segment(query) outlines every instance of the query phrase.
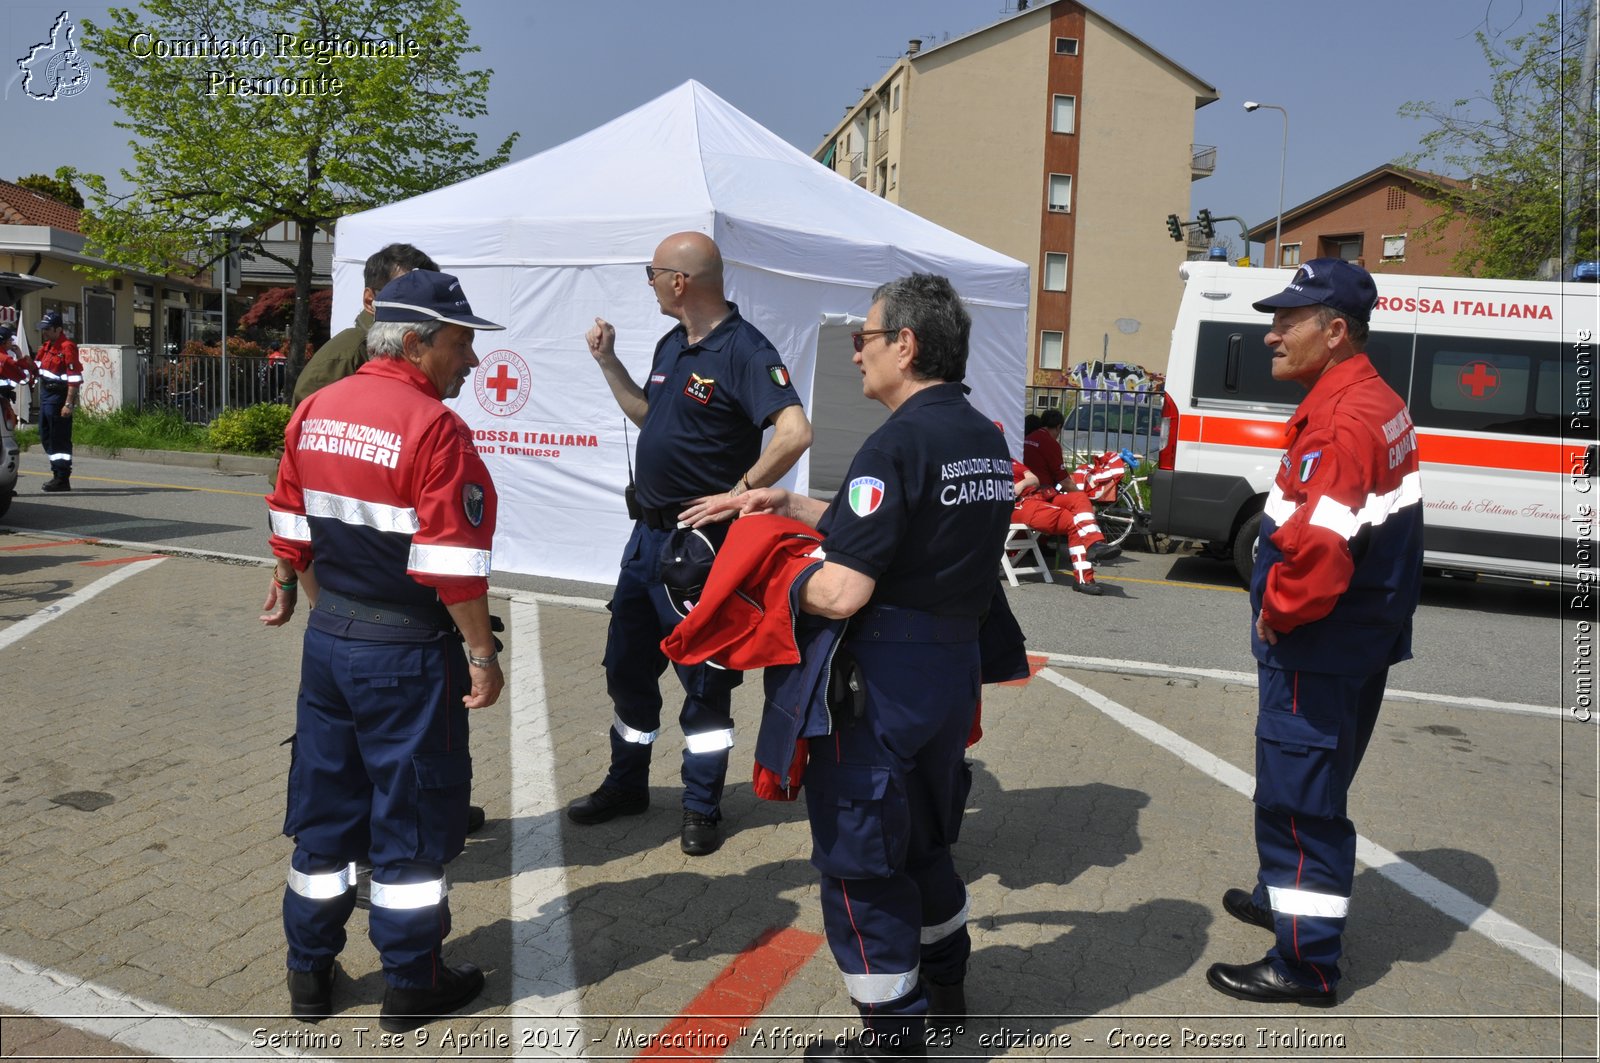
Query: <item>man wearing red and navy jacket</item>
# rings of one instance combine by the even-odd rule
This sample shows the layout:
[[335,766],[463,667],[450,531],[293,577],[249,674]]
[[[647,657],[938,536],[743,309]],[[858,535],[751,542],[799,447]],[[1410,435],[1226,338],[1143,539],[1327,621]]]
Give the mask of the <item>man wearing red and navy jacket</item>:
[[50,310],[45,313],[38,326],[42,341],[37,354],[36,363],[40,384],[40,444],[50,465],[52,478],[41,487],[46,492],[69,492],[73,455],[72,436],[73,418],[83,380],[83,372],[76,343],[66,334],[65,322],[59,310]]
[[467,710],[494,705],[504,685],[486,600],[497,505],[495,489],[465,422],[440,400],[455,396],[475,365],[473,330],[502,328],[473,314],[456,278],[420,268],[394,279],[379,294],[367,343],[370,359],[356,373],[315,393],[292,416],[275,490],[267,499],[276,569],[261,620],[276,627],[291,619],[298,582],[305,582],[312,611],[306,630],[284,832],[296,841],[283,902],[291,1014],[310,1022],[332,1014],[333,969],[356,898],[356,861],[373,864],[368,934],[380,952],[387,984],[379,1022],[388,1033],[404,1032],[459,1009],[481,991],[485,976],[470,963],[448,968],[439,952],[450,925],[444,866],[464,849],[471,773]]
[[1253,305],[1274,317],[1266,342],[1272,350],[1272,376],[1310,389],[1286,427],[1287,448],[1263,514],[1251,592],[1254,619],[1252,642],[1259,673],[1255,814],[1259,872],[1254,890],[1228,889],[1222,903],[1231,916],[1275,932],[1278,943],[1261,961],[1244,965],[1214,964],[1206,973],[1211,986],[1230,996],[1263,1003],[1334,1006],[1342,935],[1352,890],[1357,833],[1347,814],[1348,791],[1375,725],[1390,666],[1411,657],[1411,628],[1421,586],[1423,508],[1415,432],[1404,402],[1380,377],[1363,351],[1377,291],[1368,272],[1340,259],[1316,259],[1302,265],[1285,291]]

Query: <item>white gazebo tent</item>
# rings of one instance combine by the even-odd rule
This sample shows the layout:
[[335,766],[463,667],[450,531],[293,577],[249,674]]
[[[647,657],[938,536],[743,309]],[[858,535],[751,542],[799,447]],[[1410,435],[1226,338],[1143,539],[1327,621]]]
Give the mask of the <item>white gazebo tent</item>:
[[502,500],[493,557],[495,569],[606,583],[614,581],[620,551],[630,529],[622,499],[638,430],[626,423],[582,338],[599,315],[616,325],[618,353],[637,381],[647,373],[656,341],[674,323],[661,315],[642,270],[663,236],[686,229],[710,233],[723,251],[729,297],[776,346],[816,428],[816,443],[785,482],[798,491],[831,491],[858,444],[887,414],[862,396],[847,332],[863,320],[876,285],[916,270],[947,275],[966,301],[974,320],[967,381],[977,408],[1003,424],[1015,454],[1019,446],[1025,376],[1028,269],[1023,265],[886,202],[815,162],[692,80],[597,129],[537,155],[431,193],[345,217],[337,224],[334,324],[352,320],[359,308],[364,259],[388,242],[412,242],[460,279],[476,313],[509,327],[476,337],[480,367],[453,406],[473,428]]

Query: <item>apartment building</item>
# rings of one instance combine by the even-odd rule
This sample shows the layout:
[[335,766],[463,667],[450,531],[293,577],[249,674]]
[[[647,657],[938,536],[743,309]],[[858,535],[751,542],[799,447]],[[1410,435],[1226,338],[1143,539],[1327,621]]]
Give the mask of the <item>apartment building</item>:
[[917,40],[850,109],[813,156],[865,189],[1032,267],[1029,355],[1031,386],[1061,386],[1075,364],[1106,359],[1162,370],[1181,292],[1177,271],[1186,252],[1166,234],[1165,215],[1190,216],[1190,183],[1214,171],[1216,149],[1194,144],[1194,110],[1220,98],[1216,89],[1077,0],[1025,4],[982,29],[933,45]]
[[1465,226],[1457,220],[1424,235],[1416,230],[1442,213],[1431,189],[1440,185],[1462,187],[1463,181],[1395,165],[1383,165],[1283,212],[1281,250],[1273,246],[1278,221],[1275,215],[1251,229],[1249,237],[1265,246],[1265,261],[1293,269],[1306,260],[1322,257],[1338,257],[1360,264],[1371,272],[1413,275],[1452,275],[1459,272],[1452,263],[1466,236]]

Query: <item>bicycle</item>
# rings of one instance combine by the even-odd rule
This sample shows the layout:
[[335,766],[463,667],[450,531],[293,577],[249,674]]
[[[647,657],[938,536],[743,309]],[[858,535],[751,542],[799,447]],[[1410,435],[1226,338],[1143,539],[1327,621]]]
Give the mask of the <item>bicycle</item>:
[[1153,534],[1148,478],[1137,473],[1143,457],[1125,449],[1118,452],[1106,452],[1077,467],[1073,478],[1091,500],[1098,524],[1108,546],[1120,546],[1132,535],[1144,536],[1151,552],[1165,553],[1169,545],[1166,537]]

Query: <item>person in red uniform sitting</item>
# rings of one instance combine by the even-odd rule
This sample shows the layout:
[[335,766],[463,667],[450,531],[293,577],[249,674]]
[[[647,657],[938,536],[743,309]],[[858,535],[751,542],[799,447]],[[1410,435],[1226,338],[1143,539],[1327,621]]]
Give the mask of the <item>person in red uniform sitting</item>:
[[1040,487],[1055,490],[1054,504],[1073,513],[1074,535],[1068,535],[1068,545],[1074,568],[1074,589],[1087,594],[1099,594],[1100,590],[1093,582],[1093,565],[1120,555],[1120,547],[1107,545],[1095,519],[1092,503],[1082,491],[1076,490],[1059,441],[1065,418],[1059,409],[1047,409],[1041,415],[1041,426],[1024,437],[1022,462],[1036,478]]
[[1089,559],[1091,549],[1101,546],[1100,556],[1114,556],[1121,551],[1114,547],[1104,548],[1104,537],[1094,519],[1092,507],[1082,492],[1060,492],[1042,485],[1037,475],[1021,463],[1012,462],[1016,495],[1013,520],[1046,535],[1066,537],[1073,570],[1073,589],[1095,597],[1104,593],[1094,577],[1094,564]]

